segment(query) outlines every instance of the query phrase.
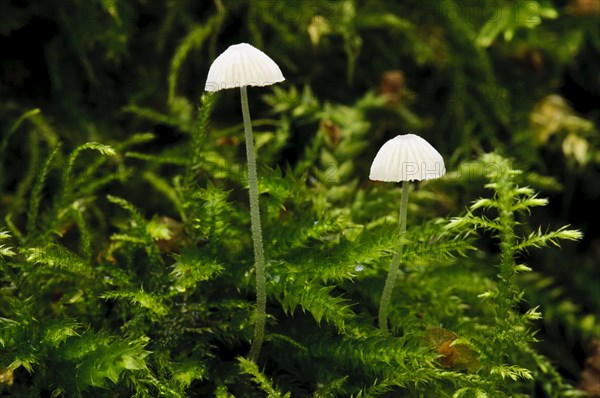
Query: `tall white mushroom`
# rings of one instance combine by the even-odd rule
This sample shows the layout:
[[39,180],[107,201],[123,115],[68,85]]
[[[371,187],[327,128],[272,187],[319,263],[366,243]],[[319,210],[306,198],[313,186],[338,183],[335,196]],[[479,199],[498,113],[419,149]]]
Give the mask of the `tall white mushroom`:
[[437,150],[422,138],[414,134],[407,134],[398,136],[387,141],[379,150],[371,166],[369,179],[374,180],[392,182],[402,182],[402,192],[399,219],[401,240],[391,262],[390,268],[382,294],[379,310],[379,323],[380,329],[384,334],[388,334],[388,310],[393,290],[398,273],[399,265],[403,250],[402,236],[406,231],[409,180],[425,180],[439,178],[445,174],[444,160]]
[[262,232],[260,218],[257,170],[252,129],[247,96],[247,86],[266,86],[285,80],[278,65],[266,54],[247,43],[241,43],[231,46],[216,58],[210,67],[204,91],[213,92],[231,88],[240,88],[243,119],[246,142],[246,150],[248,166],[248,178],[252,236],[254,247],[256,274],[257,304],[254,336],[248,357],[256,363],[264,337],[266,313],[266,287],[264,254]]

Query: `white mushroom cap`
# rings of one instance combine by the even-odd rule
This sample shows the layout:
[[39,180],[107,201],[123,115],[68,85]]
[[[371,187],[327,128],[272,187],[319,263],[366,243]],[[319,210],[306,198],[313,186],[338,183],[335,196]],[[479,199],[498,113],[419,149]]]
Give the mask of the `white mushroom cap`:
[[285,80],[279,67],[271,58],[261,51],[249,44],[245,43],[232,45],[215,59],[209,70],[205,87],[205,91],[213,92],[218,91],[223,89],[236,88],[244,86],[267,86]]
[[399,135],[394,138],[387,141],[379,150],[371,166],[369,179],[374,180],[392,182],[433,179],[441,177],[445,174],[445,168],[444,161],[439,152],[424,139],[414,134],[407,134],[405,135]]

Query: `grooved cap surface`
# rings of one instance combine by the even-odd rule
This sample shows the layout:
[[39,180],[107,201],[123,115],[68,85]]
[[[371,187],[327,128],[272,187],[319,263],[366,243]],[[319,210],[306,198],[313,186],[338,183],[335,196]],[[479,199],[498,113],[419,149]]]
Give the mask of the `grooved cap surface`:
[[213,92],[225,89],[236,88],[243,86],[267,86],[285,80],[279,67],[271,58],[261,51],[247,43],[239,43],[241,44],[232,45],[215,59],[209,70],[205,87],[205,91]]
[[413,134],[406,134],[404,135],[399,135],[394,138],[387,141],[379,150],[371,166],[369,178],[372,180],[392,182],[419,180],[425,180],[439,178],[445,174],[445,168],[444,161],[439,152],[424,139],[417,135]]

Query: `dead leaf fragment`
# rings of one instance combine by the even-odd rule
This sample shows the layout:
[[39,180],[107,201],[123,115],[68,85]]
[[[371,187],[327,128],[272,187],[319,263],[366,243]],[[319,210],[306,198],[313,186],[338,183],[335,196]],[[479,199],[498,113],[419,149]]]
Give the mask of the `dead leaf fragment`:
[[585,15],[594,16],[600,16],[600,0],[571,0],[567,7],[568,12],[572,15],[581,16],[587,16]]
[[580,388],[589,393],[588,398],[600,398],[600,340],[595,340],[592,344],[590,355],[586,359],[581,379]]
[[380,92],[388,98],[388,105],[394,105],[398,104],[402,102],[404,93],[405,77],[403,71],[399,70],[390,70],[392,71],[387,71],[382,74],[380,80]]
[[438,360],[443,367],[459,370],[465,370],[469,372],[474,372],[480,367],[480,363],[474,351],[466,344],[456,341],[460,338],[457,334],[439,327],[428,327],[426,331],[427,337],[433,347],[440,356]]

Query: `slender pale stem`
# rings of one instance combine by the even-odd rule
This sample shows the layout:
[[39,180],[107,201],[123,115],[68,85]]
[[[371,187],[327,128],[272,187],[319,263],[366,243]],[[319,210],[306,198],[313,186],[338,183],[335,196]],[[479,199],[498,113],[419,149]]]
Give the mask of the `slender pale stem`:
[[380,303],[379,312],[379,326],[384,335],[388,335],[388,311],[394,286],[398,275],[400,261],[402,256],[404,235],[406,231],[409,182],[404,180],[402,183],[402,194],[399,215],[400,241],[391,262],[389,271],[383,291]]
[[243,119],[246,143],[246,150],[248,166],[248,179],[251,223],[251,227],[254,249],[256,277],[257,302],[254,334],[249,355],[250,360],[257,362],[264,336],[266,313],[266,291],[265,264],[262,233],[260,217],[258,183],[257,170],[252,129],[247,96],[247,86],[240,87]]

